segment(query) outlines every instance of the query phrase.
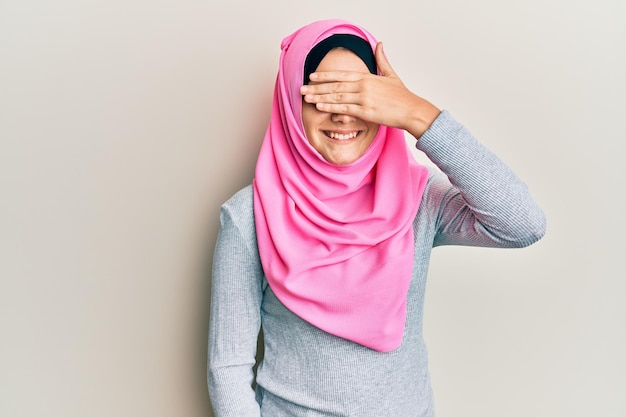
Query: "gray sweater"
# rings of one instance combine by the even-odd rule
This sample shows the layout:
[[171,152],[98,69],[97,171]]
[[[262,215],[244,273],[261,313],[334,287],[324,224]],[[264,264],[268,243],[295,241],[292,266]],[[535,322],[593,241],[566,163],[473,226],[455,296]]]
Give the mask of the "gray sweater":
[[[427,363],[427,352],[422,333],[424,293],[431,248],[441,245],[466,245],[511,248],[530,245],[542,237],[545,230],[545,215],[532,199],[526,187],[509,168],[480,143],[444,110],[416,144],[441,170],[432,170],[414,223],[415,251],[411,284],[408,294],[407,317],[402,346],[391,352],[381,353],[324,332],[299,318],[284,307],[269,287],[259,259],[254,223],[252,186],[244,187],[221,207],[221,227],[214,255],[209,334],[208,386],[215,417],[280,417],[284,416],[331,417],[419,417],[434,416],[433,401]],[[256,391],[252,388],[258,333],[263,327],[264,357],[259,365],[256,378]]]

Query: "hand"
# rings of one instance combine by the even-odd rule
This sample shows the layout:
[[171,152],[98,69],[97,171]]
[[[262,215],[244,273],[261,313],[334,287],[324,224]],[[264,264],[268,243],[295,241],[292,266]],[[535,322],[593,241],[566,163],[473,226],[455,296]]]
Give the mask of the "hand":
[[378,42],[375,53],[377,65],[381,74],[380,76],[369,73],[338,71],[312,73],[309,78],[314,84],[305,85],[301,89],[305,102],[314,103],[319,111],[338,114],[347,114],[369,122],[404,129],[417,138],[425,132],[441,111],[428,101],[414,94],[406,88],[389,63],[384,53],[382,43]]

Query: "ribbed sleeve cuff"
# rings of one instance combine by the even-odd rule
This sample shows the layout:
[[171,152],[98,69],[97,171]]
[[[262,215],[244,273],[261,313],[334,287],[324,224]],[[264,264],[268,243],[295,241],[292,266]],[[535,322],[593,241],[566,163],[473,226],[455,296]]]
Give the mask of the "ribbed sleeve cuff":
[[428,155],[444,155],[449,152],[455,143],[454,139],[461,135],[465,130],[464,126],[457,121],[447,110],[442,110],[439,115],[431,125],[416,143],[416,148],[424,152]]

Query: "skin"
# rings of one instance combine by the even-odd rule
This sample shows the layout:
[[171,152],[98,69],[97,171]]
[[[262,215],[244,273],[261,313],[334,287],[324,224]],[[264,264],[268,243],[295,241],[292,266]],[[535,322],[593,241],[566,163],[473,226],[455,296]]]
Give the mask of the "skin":
[[[303,100],[302,116],[305,133],[310,143],[326,160],[334,164],[343,165],[353,162],[363,155],[373,141],[378,130],[378,124],[365,121],[349,114],[331,113],[319,110],[316,105]],[[327,72],[338,71],[360,74],[369,73],[368,68],[358,56],[349,50],[342,48],[337,48],[328,52],[318,66],[317,71]],[[311,81],[311,86],[318,83]]]
[[[340,48],[331,50],[321,62],[315,72],[310,75],[311,84],[302,86],[300,91],[303,96],[303,108],[302,112],[305,131],[312,146],[328,161],[337,164],[349,164],[359,158],[368,149],[380,124],[405,130],[418,140],[438,116],[441,111],[436,106],[407,89],[390,65],[383,51],[383,45],[379,42],[376,47],[375,54],[377,64],[381,75],[370,74],[363,62],[351,51]],[[329,131],[350,132],[361,131],[356,138],[345,141],[338,141],[328,137]]]

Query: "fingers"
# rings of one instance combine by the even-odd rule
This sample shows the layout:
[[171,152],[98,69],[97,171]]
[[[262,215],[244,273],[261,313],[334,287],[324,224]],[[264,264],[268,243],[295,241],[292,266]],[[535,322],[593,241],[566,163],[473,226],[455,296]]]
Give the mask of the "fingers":
[[361,100],[359,93],[343,93],[321,94],[304,94],[304,101],[308,103],[312,103],[343,104],[359,104]]
[[301,95],[311,94],[318,95],[326,94],[347,93],[351,93],[358,92],[361,88],[358,82],[326,82],[328,83],[309,85],[305,85],[300,88]]
[[394,78],[398,78],[395,72],[388,61],[384,52],[382,42],[378,42],[376,46],[375,55],[377,65],[380,71],[382,76],[386,76]]
[[359,105],[355,104],[335,103],[325,103],[315,103],[317,110],[327,113],[337,114],[348,115],[364,119],[367,118],[363,108]]
[[365,73],[354,72],[350,71],[328,71],[324,72],[315,72],[310,74],[309,78],[311,82],[320,83],[337,82],[346,81],[350,82],[357,81],[361,79]]

